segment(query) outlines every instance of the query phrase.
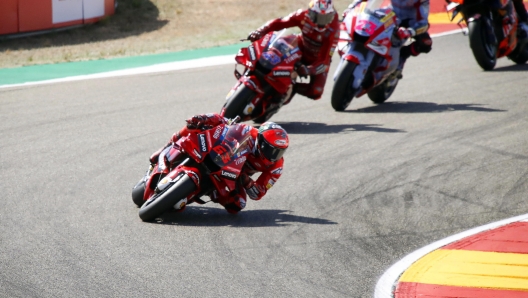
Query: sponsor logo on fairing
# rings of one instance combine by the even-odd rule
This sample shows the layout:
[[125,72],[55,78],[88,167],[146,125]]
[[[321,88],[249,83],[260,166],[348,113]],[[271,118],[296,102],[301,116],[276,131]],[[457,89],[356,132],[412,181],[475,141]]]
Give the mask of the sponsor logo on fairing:
[[236,165],[238,165],[246,161],[246,156],[241,156],[243,157],[238,158],[235,162]]
[[255,60],[256,58],[255,50],[253,46],[251,46],[247,49],[249,49],[250,58],[251,60]]
[[278,174],[278,175],[282,174],[283,169],[284,168],[280,167],[270,172],[273,174]]
[[291,73],[289,71],[285,71],[277,70],[278,71],[273,71],[273,76],[280,77],[287,77],[291,76]]
[[195,149],[193,149],[193,152],[196,157],[200,159],[202,158],[201,154]]
[[298,53],[294,53],[294,54],[287,58],[285,60],[286,63],[289,63],[301,57]]
[[218,139],[218,137],[219,137],[222,130],[222,127],[220,126],[218,126],[215,131],[213,137],[213,138]]
[[208,151],[206,139],[205,140],[205,135],[203,134],[199,134],[198,136],[200,140],[201,150],[202,152],[206,152]]
[[234,173],[223,170],[221,172],[221,176],[225,177],[226,178],[231,180],[235,180],[237,176]]

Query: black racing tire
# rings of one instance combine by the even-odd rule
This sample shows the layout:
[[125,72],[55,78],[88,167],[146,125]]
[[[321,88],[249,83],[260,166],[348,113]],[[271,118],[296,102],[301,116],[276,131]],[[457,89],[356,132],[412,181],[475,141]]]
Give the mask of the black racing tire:
[[471,49],[476,60],[480,67],[487,71],[493,70],[496,64],[497,60],[497,49],[498,45],[494,41],[490,40],[489,36],[488,31],[493,29],[487,25],[487,18],[482,17],[474,21],[468,23],[468,32],[470,44]]
[[518,44],[514,50],[513,52],[508,55],[508,58],[517,64],[525,64],[528,60],[528,44],[522,45],[523,44]]
[[247,105],[253,98],[256,95],[255,92],[243,84],[241,84],[237,89],[231,96],[231,97],[227,99],[225,105],[224,104],[225,110],[223,116],[230,119],[237,117],[235,116],[240,116],[240,118],[243,118],[243,113],[244,109]]
[[267,113],[263,115],[254,119],[253,122],[257,124],[261,124],[267,121],[271,118],[273,114]]
[[336,79],[333,88],[331,98],[331,104],[335,111],[344,111],[352,100],[356,90],[351,87],[354,78],[353,74],[356,64],[348,61],[343,61],[340,67],[337,71]]
[[162,192],[154,195],[145,202],[141,207],[139,211],[139,217],[145,222],[152,221],[165,212],[172,209],[177,202],[189,196],[192,192],[196,190],[196,186],[191,178],[186,173],[181,173],[181,178],[177,182],[170,186]]
[[135,185],[132,191],[132,201],[139,207],[141,207],[145,201],[144,200],[144,195],[146,186],[145,185],[145,181],[142,179]]
[[377,104],[381,104],[383,103],[391,96],[395,89],[399,81],[399,79],[389,77],[382,83],[370,90],[367,94],[371,101]]

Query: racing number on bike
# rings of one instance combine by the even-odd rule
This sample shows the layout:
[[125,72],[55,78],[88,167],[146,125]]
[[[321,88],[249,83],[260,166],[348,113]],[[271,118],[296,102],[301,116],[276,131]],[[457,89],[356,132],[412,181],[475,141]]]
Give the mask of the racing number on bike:
[[359,20],[356,25],[355,30],[360,30],[365,32],[370,35],[372,35],[374,32],[376,27],[374,23],[367,20]]
[[212,149],[221,157],[223,163],[228,163],[230,159],[228,152],[227,154],[228,150],[225,147],[221,146],[217,146]]

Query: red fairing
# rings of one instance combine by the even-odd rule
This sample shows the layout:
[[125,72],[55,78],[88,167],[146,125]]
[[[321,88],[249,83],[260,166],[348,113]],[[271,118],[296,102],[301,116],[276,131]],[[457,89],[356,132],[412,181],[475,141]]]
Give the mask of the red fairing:
[[[241,172],[247,157],[250,153],[253,140],[250,132],[253,128],[244,124],[225,125],[225,119],[217,114],[201,115],[207,125],[219,124],[210,129],[202,130],[181,130],[186,132],[169,150],[179,150],[203,166],[193,166],[192,163],[175,165],[173,169],[167,164],[160,165],[156,164],[146,183],[144,198],[145,202],[155,193],[156,185],[164,178],[174,180],[183,173],[190,177],[197,187],[188,197],[188,203],[195,201],[194,196],[201,192],[204,186],[204,175],[208,175],[213,187],[221,197],[228,197],[237,187],[236,182]],[[209,169],[210,173],[204,172],[204,168]],[[166,160],[165,155],[160,158]],[[161,154],[167,154],[166,150]]]

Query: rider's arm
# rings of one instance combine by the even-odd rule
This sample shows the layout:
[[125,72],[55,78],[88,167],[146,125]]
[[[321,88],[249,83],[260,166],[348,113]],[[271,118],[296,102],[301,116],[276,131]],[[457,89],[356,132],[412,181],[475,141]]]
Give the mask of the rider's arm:
[[208,114],[202,114],[196,115],[186,120],[187,125],[181,128],[178,132],[174,133],[170,141],[174,142],[178,141],[181,137],[186,136],[192,131],[199,131],[207,127],[214,127],[218,125],[227,123],[229,120],[220,115],[215,113],[210,113]]
[[273,165],[273,166],[263,171],[257,180],[253,182],[250,177],[250,183],[245,187],[248,195],[251,199],[256,200],[260,200],[275,183],[280,177],[282,173],[283,165],[284,160],[282,158]]
[[209,113],[207,114],[202,114],[196,115],[186,120],[187,124],[187,128],[192,129],[196,129],[196,128],[200,129],[206,127],[213,127],[221,124],[225,124],[228,123],[228,119],[227,119],[220,115],[215,113]]
[[429,15],[429,0],[421,0],[420,6],[418,8],[416,21],[411,28],[415,31],[415,35],[419,35],[424,33],[428,31],[429,25],[428,19]]
[[269,21],[258,29],[261,32],[262,36],[272,31],[278,31],[283,29],[292,27],[296,26],[301,27],[304,19],[304,10],[300,9],[285,17],[281,18],[274,19]]

